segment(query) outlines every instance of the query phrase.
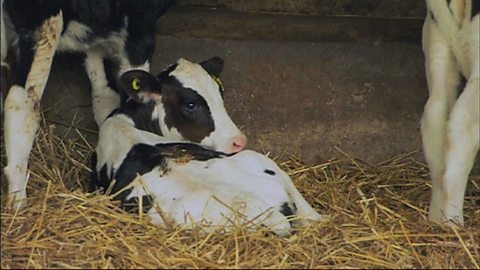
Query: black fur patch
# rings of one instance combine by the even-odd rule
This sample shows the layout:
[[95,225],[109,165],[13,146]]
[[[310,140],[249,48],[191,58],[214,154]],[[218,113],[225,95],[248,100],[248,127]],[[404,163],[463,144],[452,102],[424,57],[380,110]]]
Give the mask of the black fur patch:
[[178,65],[176,62],[175,64],[171,65],[166,69],[157,75],[157,78],[161,81],[167,81],[171,79],[171,77],[170,73],[176,69]]
[[123,91],[119,91],[118,88],[117,82],[119,78],[118,76],[119,74],[119,62],[111,58],[105,58],[104,61],[104,65],[107,82],[107,85],[121,97],[121,104],[125,103],[127,99],[127,95]]
[[223,85],[219,78],[221,72],[222,72],[224,64],[224,60],[221,58],[216,56],[211,58],[200,63],[199,63],[202,67],[215,81],[218,86],[218,89],[222,98],[224,97],[224,90]]
[[23,38],[19,39],[18,50],[19,50],[18,57],[18,61],[17,70],[15,73],[15,77],[13,83],[20,86],[24,86],[31,67],[34,55],[34,50],[31,49],[35,47],[35,42],[32,36],[28,36]]
[[480,10],[480,0],[472,0],[471,15],[471,20],[477,15],[479,14]]
[[91,159],[91,168],[92,174],[91,172],[91,177],[87,192],[93,192],[99,188],[100,186],[99,176],[98,175],[96,170],[97,156],[96,152],[94,152]]
[[275,171],[269,169],[265,169],[264,172],[265,173],[273,176],[274,175],[276,174]]
[[[142,175],[151,171],[154,167],[158,166],[165,167],[166,165],[166,161],[164,156],[158,153],[158,152],[154,146],[143,144],[138,144],[133,146],[120,166],[113,177],[116,181],[115,185],[112,190],[113,194],[121,190],[126,186],[130,184],[138,175]],[[127,190],[121,193],[116,197],[123,201],[131,191]]]
[[130,117],[133,121],[136,128],[154,133],[158,135],[162,136],[162,134],[159,123],[159,119],[153,119],[152,115],[155,108],[155,104],[153,101],[145,105],[144,104],[140,104],[132,100],[125,103],[111,114],[124,114]]
[[108,176],[107,171],[107,167],[106,163],[97,173],[96,169],[96,165],[97,161],[96,154],[92,157],[92,170],[91,179],[88,192],[92,192],[100,189],[104,192],[106,192],[110,184],[111,180]]
[[[118,170],[110,179],[107,174],[107,165],[105,164],[98,173],[93,173],[90,186],[91,191],[101,188],[105,192],[107,191],[114,178],[116,181],[111,193],[115,194],[133,181],[136,177],[137,173],[141,175],[150,171],[156,166],[165,164],[164,158],[160,157],[155,154],[155,147],[143,144],[141,144],[133,147]],[[126,200],[132,189],[130,188],[118,194],[115,198],[121,201],[121,205],[123,209],[129,212],[138,212],[139,206],[139,201],[137,197]],[[153,198],[149,195],[143,196],[143,211],[146,212],[152,208]],[[95,153],[92,159],[93,167],[95,170],[96,162],[96,155]]]
[[[184,87],[175,77],[169,74],[176,69],[179,64],[173,64],[157,76],[162,84],[162,100],[166,113],[165,121],[168,128],[175,127],[187,140],[198,143],[214,131],[215,125],[208,105],[204,98],[193,89]],[[184,108],[190,103],[195,104],[196,108],[195,112],[190,112]]]
[[[162,100],[166,114],[165,121],[168,128],[172,128],[175,127],[184,138],[190,141],[199,143],[212,132],[214,131],[215,127],[211,112],[207,103],[204,98],[192,89],[183,87],[175,78],[169,77],[168,81],[162,81]],[[190,104],[195,104],[195,111],[189,111],[186,107]]]
[[194,160],[204,161],[216,158],[222,158],[228,156],[224,153],[205,148],[199,145],[188,143],[169,143],[167,144],[158,144],[155,146],[157,150],[159,155],[163,155],[165,158],[174,159],[172,160],[188,158]]
[[285,216],[288,217],[290,217],[294,215],[294,210],[289,206],[288,202],[284,202],[281,206],[280,212]]

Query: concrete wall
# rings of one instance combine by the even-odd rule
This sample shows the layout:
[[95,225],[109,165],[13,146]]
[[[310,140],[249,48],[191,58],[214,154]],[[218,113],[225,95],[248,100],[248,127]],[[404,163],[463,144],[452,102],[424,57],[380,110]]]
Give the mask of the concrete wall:
[[295,14],[328,16],[360,16],[370,17],[403,18],[410,17],[423,18],[425,13],[425,5],[424,1],[418,0],[177,0],[178,6],[192,6],[216,8],[221,8],[233,11],[260,13]]

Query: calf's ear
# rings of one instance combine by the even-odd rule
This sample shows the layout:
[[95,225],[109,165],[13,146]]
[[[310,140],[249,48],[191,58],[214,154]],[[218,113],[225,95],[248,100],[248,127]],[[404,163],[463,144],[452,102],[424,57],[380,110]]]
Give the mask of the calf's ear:
[[152,101],[156,101],[160,100],[161,96],[161,86],[159,81],[156,77],[149,73],[145,71],[141,70],[132,70],[124,73],[119,79],[118,86],[120,90],[125,92],[131,98],[136,102],[146,104]]
[[204,69],[212,76],[215,77],[219,77],[219,76],[223,69],[224,61],[222,58],[216,56],[214,57],[213,57],[200,63],[199,63],[202,67]]

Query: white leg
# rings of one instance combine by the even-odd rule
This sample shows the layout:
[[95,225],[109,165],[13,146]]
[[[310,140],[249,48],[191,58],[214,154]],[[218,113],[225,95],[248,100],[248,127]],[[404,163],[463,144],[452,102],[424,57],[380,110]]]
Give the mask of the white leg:
[[437,25],[427,16],[423,30],[423,47],[425,55],[425,63],[428,87],[429,87],[429,98],[425,106],[421,124],[421,128],[424,154],[430,170],[432,181],[432,195],[430,205],[429,213],[430,220],[437,220],[440,207],[443,197],[439,195],[442,189],[441,185],[445,167],[445,150],[447,119],[450,110],[455,101],[456,90],[459,80],[459,76],[455,66],[456,64],[447,42],[440,33]]
[[96,122],[99,128],[103,122],[111,112],[120,106],[120,96],[108,86],[108,82],[106,77],[102,54],[95,51],[91,51],[87,53],[87,57],[85,63],[86,71],[91,82],[92,88],[92,103],[93,111]]
[[455,66],[456,64],[449,47],[435,23],[432,22],[428,23],[429,18],[424,27],[424,46],[427,81],[429,89],[429,98],[425,106],[421,123],[421,127],[424,151],[430,170],[433,182],[439,179],[443,173],[444,167],[444,150],[446,130],[446,125],[449,112],[455,100],[456,91],[459,81],[459,75]]
[[27,168],[28,159],[30,154],[34,138],[39,126],[39,113],[34,110],[34,105],[32,100],[28,98],[27,91],[22,87],[15,85],[10,90],[5,102],[5,112],[4,133],[6,154],[8,158],[8,164],[3,170],[9,182],[9,193],[13,200],[17,200],[17,206],[21,206],[21,200],[26,198]]
[[21,206],[22,200],[26,197],[27,167],[29,155],[31,151],[35,135],[39,127],[40,113],[40,102],[49,74],[54,54],[59,42],[61,30],[63,29],[63,18],[61,12],[43,23],[41,28],[40,37],[36,44],[36,48],[30,71],[27,76],[25,84],[25,88],[15,84],[10,90],[5,101],[5,120],[4,124],[5,146],[8,162],[7,166],[3,169],[9,182],[9,193],[13,197],[16,207]]
[[438,192],[437,197],[441,198],[440,205],[436,206],[430,206],[437,211],[431,213],[430,219],[435,222],[444,222],[449,220],[453,220],[463,224],[463,209],[464,195],[469,173],[472,168],[476,154],[479,148],[480,119],[479,113],[480,107],[479,103],[480,99],[479,78],[468,82],[466,87],[456,103],[451,113],[448,125],[447,138],[447,146],[445,162],[445,173],[443,177],[442,182],[436,190]]

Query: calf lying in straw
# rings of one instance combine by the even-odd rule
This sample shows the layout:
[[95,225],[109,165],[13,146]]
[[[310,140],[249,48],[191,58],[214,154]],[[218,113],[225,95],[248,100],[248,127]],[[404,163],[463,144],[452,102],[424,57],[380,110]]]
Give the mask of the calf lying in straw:
[[[298,216],[297,222],[303,223],[307,219],[318,220],[322,217],[308,204],[293,184],[289,176],[270,159],[259,153],[247,150],[232,154],[215,151],[193,143],[179,142],[183,137],[174,138],[172,133],[168,137],[156,135],[166,128],[168,119],[176,119],[187,113],[192,118],[199,114],[212,111],[219,112],[223,104],[220,93],[222,86],[216,78],[224,64],[215,58],[199,65],[182,60],[156,77],[144,71],[129,71],[120,78],[118,88],[127,93],[131,98],[106,120],[100,129],[98,145],[96,149],[96,176],[93,180],[93,186],[111,190],[115,198],[121,200],[125,208],[148,214],[154,223],[163,224],[168,220],[189,226],[203,222],[207,224],[227,226],[233,222],[250,223],[266,226],[279,235],[288,235],[291,229],[290,216]],[[173,121],[169,124],[175,126],[182,134],[182,121]],[[198,126],[188,132],[197,133],[204,127]],[[181,105],[185,105],[186,113],[182,111]],[[157,124],[160,128],[151,128]],[[213,72],[211,66],[216,66]],[[215,128],[222,129],[222,125]]]
[[[464,1],[449,1],[429,0],[427,4],[428,13],[426,17],[423,32],[423,48],[425,55],[425,62],[430,96],[426,105],[422,119],[422,132],[424,151],[430,169],[432,180],[432,194],[429,211],[429,219],[434,222],[454,224],[458,222],[463,225],[463,204],[465,191],[469,173],[473,165],[475,157],[480,145],[480,110],[479,63],[480,59],[479,50],[479,20],[480,0]],[[460,75],[466,79],[466,85],[461,94],[457,97],[457,91],[460,81]]]

